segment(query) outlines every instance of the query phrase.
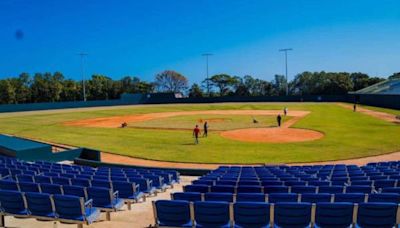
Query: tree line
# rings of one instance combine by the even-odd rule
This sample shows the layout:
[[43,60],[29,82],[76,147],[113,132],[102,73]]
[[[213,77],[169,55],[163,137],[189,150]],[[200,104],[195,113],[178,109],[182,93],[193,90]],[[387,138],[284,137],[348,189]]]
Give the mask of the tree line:
[[[351,91],[356,91],[384,80],[382,77],[372,77],[363,73],[331,72],[303,72],[297,75],[287,84],[284,75],[275,75],[273,80],[269,81],[254,77],[250,75],[246,75],[242,77],[225,74],[217,74],[205,79],[200,83],[194,83],[189,86],[189,80],[184,75],[172,70],[167,70],[157,74],[152,82],[144,81],[135,76],[126,76],[118,80],[115,80],[105,75],[95,74],[89,79],[85,81],[86,95],[87,100],[97,100],[118,99],[124,93],[143,93],[166,92],[182,93],[190,97],[223,96],[281,96],[286,94],[286,86],[290,95],[338,95],[345,94]],[[60,72],[53,73],[37,73],[32,76],[26,73],[22,73],[16,77],[11,77],[0,80],[0,104],[11,104],[45,102],[74,101],[78,101],[83,100],[83,81],[68,79]],[[400,73],[395,73],[388,78],[400,78]]]

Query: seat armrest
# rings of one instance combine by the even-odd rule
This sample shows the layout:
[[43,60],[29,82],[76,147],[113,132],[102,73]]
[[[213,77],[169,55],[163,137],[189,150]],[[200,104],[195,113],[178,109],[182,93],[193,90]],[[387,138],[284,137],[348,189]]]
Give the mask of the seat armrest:
[[118,199],[119,191],[115,191],[114,193],[113,191],[113,195],[116,199],[117,197]]
[[84,205],[86,207],[90,207],[91,209],[93,202],[93,201],[94,200],[90,199],[86,201]]

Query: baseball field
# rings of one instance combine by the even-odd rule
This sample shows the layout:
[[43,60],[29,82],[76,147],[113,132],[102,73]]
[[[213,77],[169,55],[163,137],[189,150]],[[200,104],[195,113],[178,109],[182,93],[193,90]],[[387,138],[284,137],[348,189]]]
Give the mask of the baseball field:
[[[166,161],[208,163],[235,163],[239,164],[262,163],[283,163],[328,161],[364,157],[400,151],[400,143],[398,139],[400,132],[400,125],[386,120],[359,112],[353,112],[350,104],[322,103],[224,103],[222,104],[183,104],[126,106],[63,110],[2,114],[0,118],[0,132],[56,143],[91,148],[111,153],[138,158]],[[195,125],[199,125],[201,131],[205,121],[209,124],[208,138],[200,136],[200,143],[195,146],[192,131]],[[379,108],[380,112],[399,115],[398,111]],[[276,118],[278,114],[282,115],[283,126],[277,127]],[[283,107],[288,107],[288,116],[283,115]],[[125,128],[120,127],[123,122],[129,125]]]

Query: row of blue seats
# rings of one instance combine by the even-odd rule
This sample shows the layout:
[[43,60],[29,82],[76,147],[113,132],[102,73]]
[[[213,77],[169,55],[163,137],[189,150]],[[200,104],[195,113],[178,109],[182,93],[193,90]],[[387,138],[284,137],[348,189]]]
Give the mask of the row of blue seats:
[[192,181],[193,184],[200,185],[210,185],[208,186],[218,185],[245,186],[294,186],[294,185],[299,186],[317,186],[346,185],[355,185],[372,186],[376,188],[391,187],[395,187],[400,186],[400,182],[397,180],[393,180],[389,179],[385,180],[377,180],[373,181],[369,180],[357,180],[348,182],[340,181],[322,181],[318,180],[306,181],[292,180],[286,181],[266,180],[262,181],[246,180],[237,181],[227,180],[217,180],[219,181],[207,180],[202,179],[200,180],[196,180]]
[[[164,186],[163,182],[157,181],[153,182],[153,181],[146,178],[136,178],[122,179],[114,180],[116,179],[111,180],[99,178],[100,179],[80,178],[68,178],[62,177],[40,176],[20,175],[16,175],[15,180],[11,179],[0,180],[0,190],[2,181],[28,182],[34,183],[47,184],[71,185],[87,187],[98,187],[113,188],[113,182],[119,182],[134,183],[138,185],[140,190],[141,191],[147,194],[152,194],[157,195],[157,189],[164,191],[166,187]],[[153,183],[155,183],[155,187],[153,187]]]
[[[260,186],[247,186],[243,185],[238,187],[229,185],[215,185],[211,186],[205,185],[187,185],[183,187],[185,192],[199,192],[203,193],[212,192],[240,193],[332,193],[371,193],[378,192],[374,187],[368,186],[359,186],[355,185],[347,186],[272,186],[268,186],[264,187]],[[382,191],[382,189],[379,190]]]
[[106,189],[111,192],[118,192],[120,198],[124,199],[124,200],[128,205],[128,209],[130,209],[132,203],[137,202],[142,199],[143,201],[147,200],[145,195],[141,190],[140,192],[139,186],[133,183],[121,182],[113,182],[111,188],[109,187],[96,186],[88,187],[71,185],[49,184],[44,183],[40,184],[28,182],[20,182],[8,181],[0,180],[0,190],[16,191],[23,192],[31,192],[53,194],[67,195],[71,195],[85,198],[86,200],[91,199],[91,196],[95,195],[94,192],[100,189]]
[[96,192],[97,196],[95,197],[100,197],[99,203],[103,206],[108,202],[105,208],[97,208],[94,204],[93,200],[86,201],[81,197],[66,195],[60,195],[58,194],[52,195],[44,193],[37,193],[29,192],[25,193],[21,192],[0,190],[0,211],[2,227],[6,227],[4,223],[4,216],[14,216],[20,218],[35,218],[42,221],[59,221],[65,223],[69,223],[78,224],[78,227],[83,227],[82,224],[86,224],[88,225],[98,220],[101,210],[106,211],[107,220],[110,220],[110,212],[122,207],[123,202],[114,195],[108,192],[100,191]]
[[315,204],[307,203],[279,203],[273,204],[257,202],[243,202],[233,203],[209,201],[205,202],[199,201],[193,202],[178,200],[174,201],[160,200],[153,203],[155,222],[155,226],[180,227],[234,227],[238,228],[265,227],[294,227],[298,228],[305,227],[349,227],[355,224],[359,227],[394,227],[397,223],[397,217],[398,205],[393,203],[362,203],[358,204],[346,203],[319,203]]
[[273,193],[269,194],[257,193],[240,193],[236,194],[228,193],[219,193],[211,192],[207,193],[189,192],[177,192],[171,194],[171,199],[176,200],[199,201],[215,201],[238,202],[244,201],[257,202],[268,202],[272,203],[283,202],[308,202],[312,203],[323,202],[350,202],[354,203],[369,202],[383,202],[400,203],[400,194],[396,193],[376,193],[372,194],[356,193],[339,193],[335,194],[323,193],[305,193],[301,194],[291,193]]

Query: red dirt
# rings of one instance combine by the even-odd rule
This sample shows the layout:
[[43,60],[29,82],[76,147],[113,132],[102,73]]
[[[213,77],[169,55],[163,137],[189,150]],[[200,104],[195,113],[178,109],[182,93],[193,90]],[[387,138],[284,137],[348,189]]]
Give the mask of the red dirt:
[[[155,119],[161,118],[165,118],[182,115],[205,115],[209,114],[222,115],[275,115],[282,114],[282,111],[278,110],[205,110],[203,111],[187,111],[171,112],[153,113],[133,115],[123,116],[119,116],[100,118],[86,119],[82,120],[65,122],[64,125],[70,126],[91,127],[116,128],[119,128],[123,122],[140,122]],[[288,116],[297,117],[302,117],[310,113],[307,111],[290,111]]]

